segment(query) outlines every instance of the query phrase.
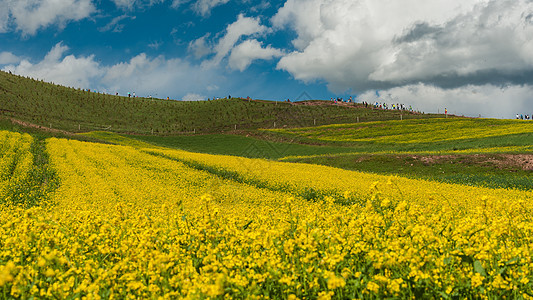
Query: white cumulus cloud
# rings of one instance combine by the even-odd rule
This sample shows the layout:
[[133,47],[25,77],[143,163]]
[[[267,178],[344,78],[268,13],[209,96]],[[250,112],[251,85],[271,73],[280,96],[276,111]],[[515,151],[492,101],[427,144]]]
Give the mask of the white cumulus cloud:
[[70,48],[58,42],[41,61],[33,63],[27,60],[23,60],[3,67],[3,71],[11,71],[17,74],[56,83],[61,85],[84,88],[112,93],[118,92],[123,95],[135,92],[137,96],[150,96],[162,98],[170,97],[180,99],[187,94],[196,94],[200,95],[218,89],[218,87],[227,85],[220,71],[215,68],[207,68],[191,64],[184,60],[177,58],[168,59],[163,56],[150,57],[144,53],[139,54],[126,61],[111,65],[103,65],[97,62],[94,55],[84,56],[67,55]]
[[188,52],[192,54],[196,59],[199,59],[204,57],[212,53],[213,51],[207,40],[208,36],[209,38],[209,33],[197,39],[190,42],[188,48]]
[[477,73],[495,70],[503,74],[532,69],[533,65],[533,24],[526,20],[533,12],[533,3],[528,4],[521,1],[511,1],[493,1],[486,4],[482,3],[477,5],[468,13],[459,15],[442,24],[433,25],[426,23],[418,23],[411,27],[404,36],[400,36],[391,47],[393,54],[388,61],[377,67],[369,77],[374,80],[398,82],[406,80],[421,80],[438,76],[442,74],[453,74],[464,78]]
[[0,0],[0,32],[7,32],[12,24],[25,35],[34,35],[39,29],[54,25],[61,28],[71,21],[78,21],[88,17],[97,10],[91,0]]
[[87,87],[92,80],[101,76],[103,71],[99,64],[95,61],[94,56],[82,57],[77,57],[73,55],[65,55],[69,48],[61,43],[58,43],[49,51],[41,62],[33,64],[27,60],[23,60],[17,65],[8,65],[2,69],[12,71],[17,74],[28,76],[38,79],[42,79],[67,86],[78,87]]
[[284,54],[281,50],[273,48],[270,46],[263,48],[261,43],[254,39],[252,40],[247,40],[234,47],[229,58],[228,64],[230,68],[239,70],[243,71],[251,64],[253,60],[261,59],[264,60],[268,60],[273,58],[282,56]]
[[229,0],[198,0],[200,1],[196,1],[193,5],[193,9],[199,14],[203,16],[208,16],[213,8],[217,6],[225,4],[229,2]]
[[379,89],[420,82],[451,88],[469,84],[478,85],[508,83],[519,84],[529,82],[533,76],[533,24],[533,2],[526,0],[429,0],[425,1],[411,0],[392,1],[384,0],[288,0],[271,20],[277,30],[292,29],[298,35],[293,41],[295,50],[282,58],[278,64],[278,68],[289,72],[297,79],[304,81],[325,80],[333,91]]
[[439,112],[443,114],[445,107],[450,114],[464,115],[472,117],[513,118],[517,114],[526,114],[533,115],[533,86],[529,85],[519,85],[497,86],[489,84],[481,85],[467,85],[460,87],[448,89],[439,88],[435,86],[418,83],[419,84],[406,85],[383,90],[378,93],[374,91],[370,91],[363,93],[358,96],[358,101],[365,101],[369,103],[401,103],[407,106],[411,106],[416,110],[435,113]]
[[0,52],[0,65],[3,65],[17,63],[22,60],[18,57],[17,56],[10,52],[7,52],[3,51],[5,52]]
[[250,36],[267,33],[269,29],[265,26],[260,24],[259,18],[244,17],[244,15],[240,14],[235,22],[227,26],[225,34],[222,38],[219,39],[216,45],[213,50],[216,54],[210,61],[206,62],[206,65],[217,65],[228,55],[235,45],[242,37],[246,36]]
[[105,74],[99,84],[109,90],[124,93],[135,91],[139,95],[150,95],[165,98],[168,96],[184,95],[188,93],[202,93],[207,91],[209,85],[220,84],[219,72],[213,69],[200,67],[178,58],[167,59],[163,56],[150,57],[143,53],[133,57],[128,61],[116,64],[107,68]]

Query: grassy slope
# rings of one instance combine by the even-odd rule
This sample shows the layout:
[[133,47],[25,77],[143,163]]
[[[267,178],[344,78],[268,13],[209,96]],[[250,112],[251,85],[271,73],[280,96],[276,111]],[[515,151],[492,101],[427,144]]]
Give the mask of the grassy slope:
[[263,139],[238,135],[208,134],[210,135],[178,136],[165,137],[153,136],[130,136],[134,139],[165,147],[180,149],[196,152],[215,154],[234,155],[253,158],[279,159],[287,156],[302,155],[320,155],[332,153],[342,153],[351,152],[352,148],[333,146],[321,146],[303,145],[295,143],[279,142],[270,141]]
[[356,122],[358,117],[360,121],[400,119],[400,114],[405,118],[424,118],[433,117],[437,115],[423,115],[405,112],[374,110],[362,107],[334,105],[330,102],[309,102],[314,104],[321,103],[323,105],[299,105],[269,101],[246,101],[238,99],[209,101],[187,102],[168,100],[121,97],[77,90],[0,72],[0,114],[31,123],[76,132],[83,132],[106,129],[115,132],[145,134],[173,134],[189,132],[204,133],[218,133],[235,129],[246,129],[267,128],[284,126],[293,127],[327,124]]

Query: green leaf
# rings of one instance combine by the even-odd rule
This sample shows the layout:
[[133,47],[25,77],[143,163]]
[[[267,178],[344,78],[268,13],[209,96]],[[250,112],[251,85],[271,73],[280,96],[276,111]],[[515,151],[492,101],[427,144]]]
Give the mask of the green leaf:
[[479,260],[476,260],[473,265],[474,269],[474,271],[484,276],[486,276],[487,275],[484,268]]
[[520,259],[520,258],[516,257],[511,259],[505,263],[508,267],[510,265],[514,265],[521,260]]

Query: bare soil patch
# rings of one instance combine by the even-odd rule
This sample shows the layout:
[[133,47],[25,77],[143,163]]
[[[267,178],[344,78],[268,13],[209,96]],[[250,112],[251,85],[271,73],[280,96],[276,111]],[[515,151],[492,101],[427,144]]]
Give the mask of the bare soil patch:
[[505,158],[503,161],[497,161],[496,164],[501,163],[505,166],[507,164],[519,166],[521,166],[523,170],[533,171],[533,154],[519,154],[515,155],[507,154],[501,154],[503,155],[501,156]]
[[446,163],[453,163],[471,165],[481,165],[489,167],[495,167],[501,169],[519,169],[527,171],[533,171],[533,154],[475,154],[471,155],[431,155],[427,156],[417,155],[412,155],[411,158],[421,162],[426,165],[430,165]]

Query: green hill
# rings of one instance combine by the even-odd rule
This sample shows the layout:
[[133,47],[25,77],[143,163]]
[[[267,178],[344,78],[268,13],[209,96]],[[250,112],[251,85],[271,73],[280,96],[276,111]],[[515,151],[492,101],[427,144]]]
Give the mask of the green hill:
[[191,133],[218,133],[230,131],[263,128],[301,127],[319,125],[350,123],[372,121],[436,117],[440,115],[420,114],[414,112],[385,110],[366,108],[359,104],[350,104],[344,103],[337,105],[328,101],[309,101],[292,103],[256,100],[248,101],[244,99],[223,99],[212,101],[200,101],[190,102],[143,98],[132,98],[85,91],[61,86],[3,72],[0,72],[0,116],[14,119],[44,127],[64,130],[70,132],[86,132],[96,130],[104,130],[122,133],[168,135]]

